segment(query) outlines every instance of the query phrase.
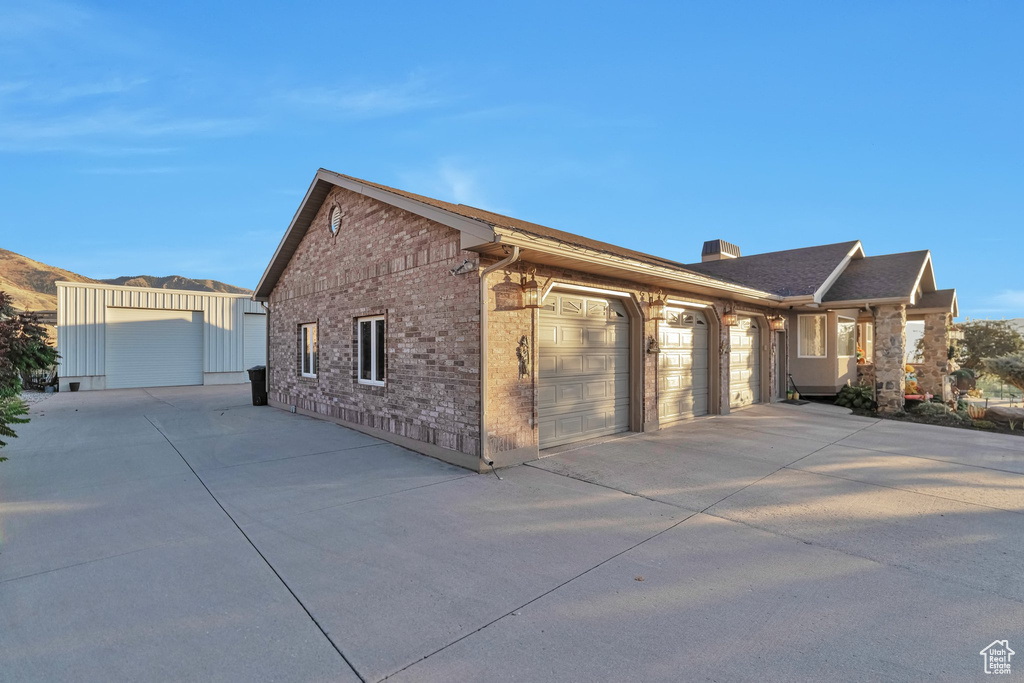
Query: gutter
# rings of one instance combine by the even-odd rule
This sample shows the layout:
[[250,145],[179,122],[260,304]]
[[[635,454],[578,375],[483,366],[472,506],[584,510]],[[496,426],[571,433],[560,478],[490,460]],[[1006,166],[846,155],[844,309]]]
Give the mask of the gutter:
[[487,393],[487,312],[488,308],[486,280],[487,275],[520,259],[520,246],[513,246],[511,254],[504,259],[484,269],[480,274],[480,420],[480,458],[484,464],[493,467],[494,462],[487,452],[487,428],[486,415]]

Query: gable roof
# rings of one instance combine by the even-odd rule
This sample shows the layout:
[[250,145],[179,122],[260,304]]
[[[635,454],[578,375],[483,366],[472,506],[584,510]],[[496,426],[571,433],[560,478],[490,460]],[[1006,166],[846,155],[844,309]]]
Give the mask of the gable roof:
[[[337,186],[410,212],[459,231],[461,248],[500,257],[512,246],[529,251],[529,261],[643,283],[655,289],[679,289],[771,305],[798,305],[841,302],[850,305],[897,299],[913,305],[917,297],[936,290],[929,251],[866,257],[859,240],[698,263],[686,264],[462,204],[450,203],[319,168],[251,298],[266,302],[324,202]],[[951,298],[935,299],[936,309],[948,304],[956,309],[955,291]]]
[[710,275],[782,296],[813,296],[844,265],[844,261],[863,251],[858,240],[765,253],[700,263],[687,264],[687,268]]
[[663,264],[679,268],[686,268],[682,263],[661,257],[621,247],[605,242],[496,213],[468,205],[451,203],[420,195],[342,174],[333,174],[343,178],[436,207],[463,217],[479,221],[491,226],[497,226],[541,237],[551,238],[567,244],[571,244],[630,258]]
[[908,313],[919,313],[935,311],[938,312],[949,312],[958,318],[958,303],[955,289],[945,289],[929,292],[925,292],[917,298],[915,304],[908,308]]
[[915,303],[918,289],[934,291],[935,285],[931,270],[930,251],[924,250],[861,258],[851,262],[822,298],[824,303],[845,302],[869,302],[883,300],[905,299],[911,304]]
[[504,244],[523,243],[523,247],[537,254],[553,241],[568,249],[568,258],[593,260],[593,254],[608,261],[606,270],[641,274],[633,279],[667,287],[680,283],[720,293],[728,291],[745,298],[760,301],[780,301],[780,297],[764,291],[693,270],[678,262],[462,204],[450,203],[320,168],[315,177],[253,294],[255,300],[268,300],[273,289],[331,190],[335,187],[341,187],[411,212],[457,230],[461,233],[462,248],[488,253]]

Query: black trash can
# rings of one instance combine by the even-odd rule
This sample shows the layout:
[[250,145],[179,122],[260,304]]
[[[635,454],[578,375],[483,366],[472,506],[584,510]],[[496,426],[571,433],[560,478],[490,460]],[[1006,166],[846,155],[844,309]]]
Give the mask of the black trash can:
[[251,383],[252,401],[254,406],[267,405],[266,374],[266,367],[262,365],[258,365],[248,369],[249,378]]

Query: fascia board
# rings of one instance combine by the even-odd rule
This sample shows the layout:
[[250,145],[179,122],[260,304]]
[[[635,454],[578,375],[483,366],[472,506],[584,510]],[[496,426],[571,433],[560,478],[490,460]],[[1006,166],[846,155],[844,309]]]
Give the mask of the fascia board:
[[672,280],[684,285],[701,286],[727,293],[735,294],[777,303],[782,301],[783,297],[758,290],[729,284],[722,281],[622,257],[612,256],[605,253],[576,246],[570,246],[558,241],[540,237],[525,239],[516,234],[506,233],[499,226],[496,231],[502,243],[517,246],[521,248],[555,255],[597,265],[609,266],[636,273],[640,273]]
[[848,266],[854,256],[858,254],[863,258],[865,254],[861,243],[859,239],[843,259],[821,285],[813,294],[813,300],[820,303],[823,297]]

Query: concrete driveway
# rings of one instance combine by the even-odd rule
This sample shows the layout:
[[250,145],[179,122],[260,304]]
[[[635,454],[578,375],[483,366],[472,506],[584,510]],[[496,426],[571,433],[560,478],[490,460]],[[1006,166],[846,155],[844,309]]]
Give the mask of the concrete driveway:
[[494,475],[475,475],[326,422],[248,405],[247,386],[61,394],[39,404],[0,464],[0,680],[20,680],[445,681],[802,680],[961,680],[983,676],[980,650],[997,638],[1024,653],[1024,439],[853,417],[827,406],[765,406],[565,452]]

